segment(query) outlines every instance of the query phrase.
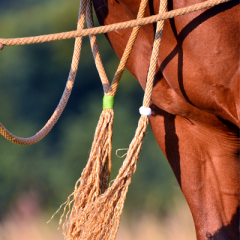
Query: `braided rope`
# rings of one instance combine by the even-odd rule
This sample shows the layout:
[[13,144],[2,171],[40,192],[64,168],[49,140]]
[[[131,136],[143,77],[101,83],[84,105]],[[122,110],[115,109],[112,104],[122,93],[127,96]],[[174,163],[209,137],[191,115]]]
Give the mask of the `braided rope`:
[[42,35],[34,37],[16,38],[0,38],[0,43],[6,46],[23,45],[30,44],[47,42],[67,39],[92,35],[94,35],[128,28],[150,24],[156,22],[160,20],[164,20],[178,16],[193,12],[217,5],[222,3],[232,1],[230,0],[207,0],[207,1],[183,8],[170,11],[141,19],[134,20],[113,24],[94,28],[90,29],[84,29],[73,31],[58,33],[54,34]]
[[[95,35],[90,35],[90,41],[93,55],[95,60],[95,64],[97,69],[103,86],[104,92],[106,94],[110,96],[115,96],[119,83],[127,62],[139,32],[141,26],[137,26],[133,28],[133,29],[126,46],[122,56],[119,64],[112,81],[111,86],[109,84],[100,56],[99,50],[97,44],[97,40]],[[89,2],[87,9],[87,25],[89,29],[93,29],[94,27],[93,21],[91,4]],[[140,4],[137,19],[142,19],[144,16],[145,11],[148,1],[149,0],[142,0]]]
[[[86,226],[82,232],[82,229],[86,222],[86,215],[82,214],[83,211],[89,211],[88,206],[96,200],[108,187],[111,168],[111,153],[112,147],[111,143],[112,135],[112,129],[114,114],[113,108],[114,102],[114,96],[122,74],[139,31],[140,27],[135,27],[131,34],[117,70],[112,82],[113,90],[105,88],[104,83],[108,82],[101,60],[98,47],[97,46],[97,40],[95,36],[90,36],[91,47],[97,68],[103,84],[104,91],[103,106],[103,110],[100,116],[96,129],[90,153],[87,164],[82,173],[80,178],[76,181],[74,192],[69,196],[67,201],[60,208],[65,205],[59,224],[61,224],[64,216],[66,212],[65,222],[63,224],[63,232],[66,239],[79,239],[79,236],[86,233]],[[138,18],[143,18],[148,1],[149,0],[142,0],[139,9]],[[88,27],[93,27],[92,14],[91,6],[88,2],[87,11],[87,23]],[[65,212],[68,206],[69,211]],[[99,239],[94,237],[90,239]],[[94,224],[89,223],[92,227]]]
[[[161,20],[157,22],[156,32],[154,41],[152,53],[150,61],[149,72],[148,70],[147,80],[146,84],[144,97],[143,102],[143,106],[145,107],[149,107],[150,104],[153,87],[154,77],[155,77],[157,64],[159,53],[160,46],[162,37],[164,22],[164,20]],[[166,11],[167,5],[167,0],[162,0],[161,3],[160,10],[158,10],[162,13]]]

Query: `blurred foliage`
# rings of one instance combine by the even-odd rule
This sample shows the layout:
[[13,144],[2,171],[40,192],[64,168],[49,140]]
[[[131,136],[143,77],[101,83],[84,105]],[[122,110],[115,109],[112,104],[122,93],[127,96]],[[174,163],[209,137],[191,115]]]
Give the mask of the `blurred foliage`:
[[[94,63],[90,49],[88,37],[84,37],[80,66],[73,91],[66,109],[57,124],[44,140],[32,146],[20,146],[9,142],[2,137],[0,139],[0,219],[6,213],[22,192],[33,191],[38,192],[41,197],[42,206],[51,215],[73,190],[74,185],[86,163],[98,118],[101,112],[103,90]],[[11,132],[19,136],[26,137],[33,135],[42,127],[51,115],[57,105],[63,91],[68,74],[73,50],[74,39],[55,42],[24,46],[6,47],[0,53],[0,101],[1,105],[0,120]],[[144,142],[137,170],[134,176],[128,192],[126,204],[126,212],[130,214],[142,210],[146,210],[161,214],[165,213],[171,205],[173,197],[182,196],[169,165],[160,150],[149,127]],[[51,33],[72,30],[76,29],[79,1],[72,1],[56,0],[42,1],[30,0],[6,1],[0,0],[0,37],[18,37]],[[127,148],[134,134],[139,117],[138,109],[141,104],[143,92],[136,80],[126,71],[121,81],[115,102],[115,114],[113,144],[113,179],[122,163],[123,158],[118,158],[114,152],[119,148]],[[98,36],[99,44],[105,68],[110,79],[113,75],[119,61],[104,36]]]

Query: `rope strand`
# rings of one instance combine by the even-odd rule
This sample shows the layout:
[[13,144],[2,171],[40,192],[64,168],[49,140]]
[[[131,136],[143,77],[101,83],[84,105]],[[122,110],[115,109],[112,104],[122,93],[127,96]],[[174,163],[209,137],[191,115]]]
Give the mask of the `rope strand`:
[[[82,42],[82,37],[77,37],[75,41],[75,43],[73,55],[70,72],[69,75],[64,91],[57,107],[52,115],[42,129],[33,136],[26,138],[17,137],[5,128],[1,122],[0,124],[0,134],[8,140],[14,143],[22,145],[30,145],[38,142],[46,136],[56,123],[61,115],[67,103],[71,93],[76,76],[80,57]],[[86,4],[86,0],[82,0],[81,3],[79,13],[79,17],[77,27],[79,29],[83,29],[85,20]]]
[[88,29],[79,30],[75,31],[71,31],[53,34],[43,35],[33,37],[17,38],[0,38],[0,43],[6,46],[24,45],[29,44],[41,43],[59,40],[69,39],[73,38],[86,36],[93,35],[115,31],[133,27],[145,25],[150,24],[156,22],[160,20],[164,20],[182,15],[200,10],[214,6],[222,3],[232,1],[230,0],[207,0],[207,1],[183,8],[174,10],[164,13],[162,13],[152,16],[141,19],[133,20],[114,24]]

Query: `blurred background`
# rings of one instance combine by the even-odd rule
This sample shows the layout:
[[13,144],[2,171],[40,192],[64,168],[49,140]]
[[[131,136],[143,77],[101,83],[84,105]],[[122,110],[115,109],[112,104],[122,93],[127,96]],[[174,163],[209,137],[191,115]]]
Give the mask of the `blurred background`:
[[[40,142],[31,146],[20,146],[9,142],[0,135],[0,240],[34,240],[63,239],[62,231],[57,231],[57,223],[61,213],[57,214],[52,222],[45,224],[73,190],[75,183],[79,177],[86,163],[90,149],[96,125],[102,109],[103,90],[94,63],[90,49],[88,36],[84,40],[78,73],[71,97],[63,114],[51,132]],[[63,41],[24,46],[5,47],[0,53],[0,120],[13,134],[23,137],[28,137],[39,131],[49,118],[56,107],[64,89],[69,71],[73,49],[74,40]],[[137,169],[129,189],[117,239],[121,240],[148,239],[153,240],[170,239],[195,239],[195,235],[192,218],[178,184],[167,161],[158,146],[149,127],[144,142]],[[67,31],[76,29],[79,1],[53,0],[0,0],[0,38],[21,37]],[[139,117],[138,109],[142,102],[143,92],[139,84],[126,70],[119,87],[115,102],[115,114],[113,134],[113,169],[112,178],[114,179],[124,159],[116,156],[115,151],[120,148],[127,148],[134,134]],[[98,36],[99,45],[107,75],[111,81],[119,61],[106,40],[104,36]]]

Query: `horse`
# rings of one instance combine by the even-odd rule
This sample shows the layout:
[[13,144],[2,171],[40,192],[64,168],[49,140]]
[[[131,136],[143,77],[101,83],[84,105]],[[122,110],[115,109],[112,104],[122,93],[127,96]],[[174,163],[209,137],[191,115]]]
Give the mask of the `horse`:
[[[165,155],[177,179],[192,214],[198,240],[218,240],[239,239],[240,168],[239,160],[240,150],[240,138],[239,134],[240,122],[240,70],[239,63],[240,31],[240,10],[239,1],[233,0],[207,9],[165,20],[162,39],[155,78],[151,104],[152,114],[150,118],[151,127],[159,146]],[[141,27],[141,28],[126,67],[139,82],[144,90],[145,88],[156,24],[149,24]],[[93,0],[94,8],[100,25],[104,25],[136,19],[141,0]],[[127,29],[108,33],[105,35],[119,59],[121,57],[132,29]],[[202,2],[204,0],[168,0],[168,11]],[[144,16],[157,15],[160,1],[150,0]]]

